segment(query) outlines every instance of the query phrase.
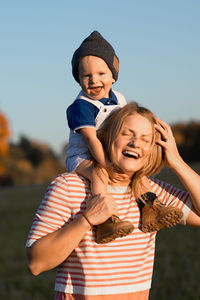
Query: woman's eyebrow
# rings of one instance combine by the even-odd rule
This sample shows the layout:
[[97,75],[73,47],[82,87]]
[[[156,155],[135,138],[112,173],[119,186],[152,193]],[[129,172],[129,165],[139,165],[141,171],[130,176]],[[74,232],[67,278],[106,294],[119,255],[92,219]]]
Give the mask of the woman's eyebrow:
[[[149,133],[145,134],[142,134],[143,138],[145,136],[153,136],[153,133]],[[124,130],[127,130],[135,134],[135,133],[134,129],[127,128]]]
[[153,136],[153,134],[151,133],[147,134],[143,134],[142,136]]
[[[136,133],[135,130],[128,127],[126,127],[122,128],[122,132],[123,131],[125,130],[126,132],[126,130],[131,132],[132,133],[136,134],[134,133]],[[141,135],[143,136],[153,136],[153,134],[151,131],[150,133],[145,133]]]

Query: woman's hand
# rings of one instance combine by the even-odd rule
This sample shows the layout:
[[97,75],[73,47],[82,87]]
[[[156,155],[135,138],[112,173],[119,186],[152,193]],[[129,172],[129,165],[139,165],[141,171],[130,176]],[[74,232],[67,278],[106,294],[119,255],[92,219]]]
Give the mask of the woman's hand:
[[104,222],[110,217],[113,215],[118,215],[118,211],[116,203],[113,197],[108,194],[99,194],[90,198],[87,202],[87,207],[84,213],[84,214],[92,225],[96,225],[100,224]]
[[161,139],[156,141],[156,143],[163,147],[165,158],[166,164],[171,168],[173,168],[177,166],[180,161],[181,163],[182,159],[178,151],[176,143],[170,126],[163,121],[161,119],[157,118],[157,124],[154,125],[156,129],[161,135]]

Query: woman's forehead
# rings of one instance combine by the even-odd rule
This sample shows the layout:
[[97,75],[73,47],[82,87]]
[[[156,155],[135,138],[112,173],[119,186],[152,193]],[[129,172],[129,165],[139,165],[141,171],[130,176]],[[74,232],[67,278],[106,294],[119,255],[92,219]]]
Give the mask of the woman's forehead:
[[126,129],[132,131],[138,131],[146,135],[152,134],[153,132],[152,127],[153,129],[153,125],[150,121],[150,120],[143,116],[137,113],[130,115],[125,118],[122,125],[122,129]]

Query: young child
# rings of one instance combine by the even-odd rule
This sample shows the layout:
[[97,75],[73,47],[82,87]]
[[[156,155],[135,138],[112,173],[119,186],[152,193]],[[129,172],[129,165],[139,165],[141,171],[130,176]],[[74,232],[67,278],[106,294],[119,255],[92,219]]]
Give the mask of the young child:
[[[112,46],[103,38],[99,32],[95,31],[86,38],[75,52],[72,59],[72,72],[75,79],[81,87],[81,91],[74,102],[67,108],[67,118],[70,129],[70,135],[66,163],[67,169],[70,173],[74,171],[90,180],[91,184],[91,191],[92,195],[103,194],[107,193],[108,176],[105,169],[107,165],[105,154],[102,145],[97,136],[97,131],[110,113],[126,104],[124,96],[118,92],[112,90],[112,84],[117,81],[119,69],[119,60]],[[117,216],[113,216],[104,223],[97,226],[97,236],[96,241],[99,243],[109,242],[117,237],[127,235],[133,230],[133,226],[130,222],[120,220]],[[167,217],[167,223],[161,225],[160,221],[155,219],[155,215],[160,217],[160,211],[153,214],[153,220],[148,215],[148,221],[145,228],[146,231],[159,230],[160,228],[172,226],[175,224],[174,212],[165,211],[166,207],[162,207],[162,218]],[[95,168],[94,160],[98,164]]]

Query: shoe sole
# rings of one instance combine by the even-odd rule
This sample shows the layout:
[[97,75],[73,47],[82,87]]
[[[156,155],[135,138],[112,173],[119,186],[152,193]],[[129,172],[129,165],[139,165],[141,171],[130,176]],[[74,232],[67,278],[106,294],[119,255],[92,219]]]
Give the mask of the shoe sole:
[[142,231],[146,233],[149,232],[159,231],[161,229],[165,228],[169,228],[175,226],[179,223],[183,216],[183,215],[182,211],[178,210],[177,211],[173,211],[163,217],[158,220],[155,220],[155,222],[147,223],[149,224],[142,225]]
[[102,234],[100,238],[97,237],[96,239],[96,243],[100,244],[107,243],[108,243],[114,240],[119,237],[123,237],[129,234],[133,231],[134,227],[133,224],[131,227],[130,225],[125,227],[124,228],[117,231],[111,234],[109,233],[103,235]]

